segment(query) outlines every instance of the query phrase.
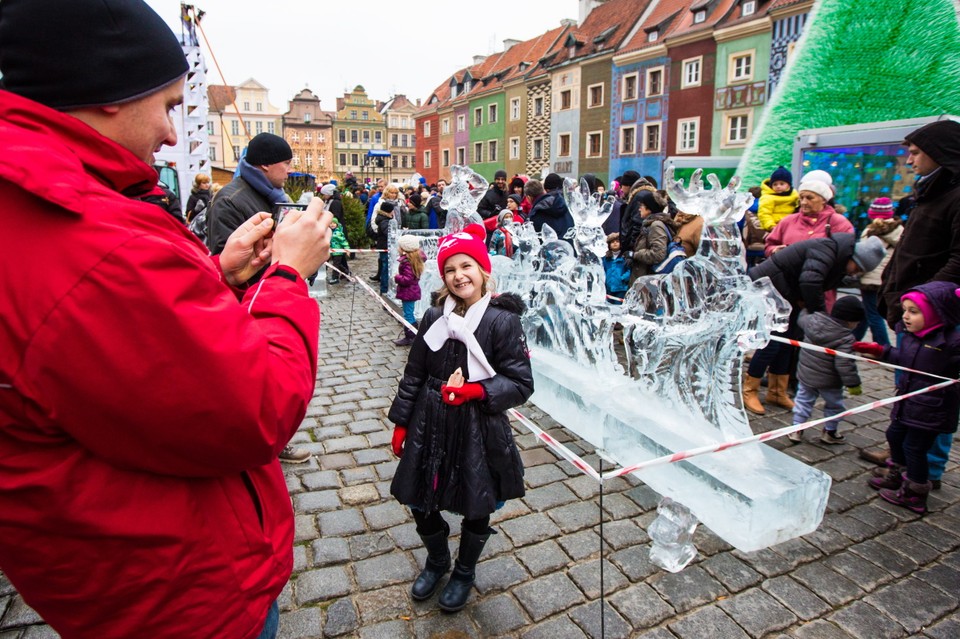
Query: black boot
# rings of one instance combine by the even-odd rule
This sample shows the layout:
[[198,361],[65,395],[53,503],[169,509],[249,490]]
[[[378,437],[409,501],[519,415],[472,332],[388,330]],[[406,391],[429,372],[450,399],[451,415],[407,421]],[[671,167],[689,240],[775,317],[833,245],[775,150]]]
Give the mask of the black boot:
[[438,605],[444,612],[455,612],[460,610],[465,606],[475,579],[475,570],[477,562],[490,535],[491,530],[482,535],[478,535],[468,530],[464,529],[461,534],[459,551],[452,576],[440,595]]
[[449,534],[449,525],[444,521],[442,530],[430,535],[419,535],[428,553],[424,568],[415,581],[411,589],[411,593],[414,600],[421,601],[427,599],[433,595],[439,585],[440,580],[451,567],[451,556],[447,542]]

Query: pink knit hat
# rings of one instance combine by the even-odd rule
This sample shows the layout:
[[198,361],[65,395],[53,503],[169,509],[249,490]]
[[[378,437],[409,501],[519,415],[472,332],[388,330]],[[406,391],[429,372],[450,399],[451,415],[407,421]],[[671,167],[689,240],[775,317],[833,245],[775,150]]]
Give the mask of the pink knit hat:
[[917,335],[922,336],[944,325],[943,320],[923,292],[917,290],[913,290],[901,296],[901,301],[905,300],[909,300],[915,303],[921,312],[924,319],[924,329]]
[[868,217],[871,219],[889,219],[893,217],[893,204],[890,198],[884,197],[877,197],[871,204],[868,211]]
[[488,273],[491,273],[491,263],[486,244],[486,231],[481,224],[471,224],[462,231],[442,237],[439,242],[437,261],[441,277],[443,277],[445,263],[449,257],[458,254],[464,254],[476,260],[482,269]]

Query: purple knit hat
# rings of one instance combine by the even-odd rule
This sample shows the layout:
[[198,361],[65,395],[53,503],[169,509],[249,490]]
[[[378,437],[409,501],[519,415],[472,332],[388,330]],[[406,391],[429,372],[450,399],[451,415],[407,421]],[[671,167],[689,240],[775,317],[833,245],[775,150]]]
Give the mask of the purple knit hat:
[[889,219],[893,217],[893,204],[890,198],[884,197],[877,197],[871,204],[868,211],[868,217],[871,219]]

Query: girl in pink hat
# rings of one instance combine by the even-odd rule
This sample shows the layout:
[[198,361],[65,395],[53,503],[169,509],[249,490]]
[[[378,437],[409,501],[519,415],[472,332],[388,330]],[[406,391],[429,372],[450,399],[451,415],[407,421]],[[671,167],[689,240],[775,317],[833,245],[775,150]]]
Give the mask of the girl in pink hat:
[[427,554],[425,566],[410,590],[415,601],[432,597],[452,563],[447,540],[450,530],[440,511],[458,512],[463,518],[458,556],[451,576],[439,598],[439,608],[452,613],[464,607],[474,582],[476,563],[492,531],[489,527],[490,514],[508,499],[524,496],[523,467],[505,411],[524,403],[533,391],[533,378],[520,318],[526,306],[513,294],[492,296],[491,264],[485,243],[486,230],[476,223],[459,232],[440,238],[437,261],[444,284],[438,293],[436,304],[424,313],[388,418],[395,424],[392,447],[400,459],[390,491],[403,504],[410,507]]

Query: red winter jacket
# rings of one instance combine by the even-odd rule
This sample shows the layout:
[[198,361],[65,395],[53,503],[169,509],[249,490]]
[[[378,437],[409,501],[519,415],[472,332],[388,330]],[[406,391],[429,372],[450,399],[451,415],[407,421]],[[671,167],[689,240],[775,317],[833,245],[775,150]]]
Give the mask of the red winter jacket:
[[64,638],[254,638],[292,571],[293,513],[277,456],[301,423],[314,386],[320,314],[303,281],[269,277],[239,301],[200,241],[160,207],[128,198],[144,193],[157,179],[152,168],[77,119],[0,90],[0,213],[5,248],[0,254],[0,567],[23,596]]

